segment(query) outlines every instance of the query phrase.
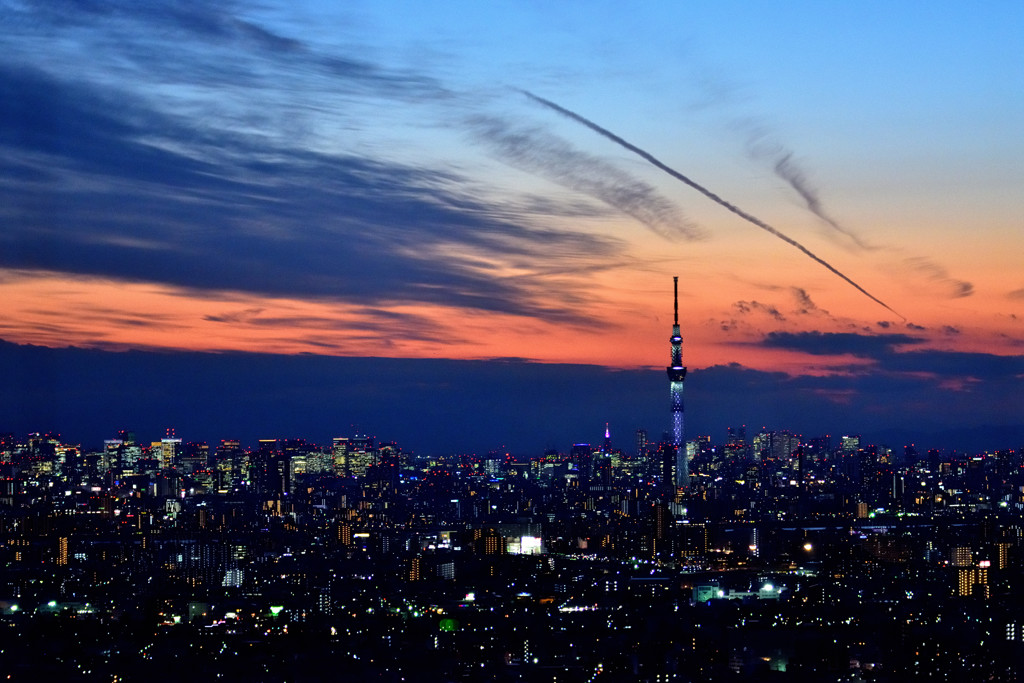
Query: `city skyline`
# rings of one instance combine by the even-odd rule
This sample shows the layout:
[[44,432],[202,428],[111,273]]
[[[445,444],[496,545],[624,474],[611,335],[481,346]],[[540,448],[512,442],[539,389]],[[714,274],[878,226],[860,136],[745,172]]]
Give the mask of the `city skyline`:
[[[8,418],[0,430],[20,436],[33,432],[60,434],[67,442],[95,448],[122,429],[134,431],[143,442],[161,437],[171,427],[186,440],[214,444],[223,439],[239,439],[250,446],[263,438],[300,438],[324,445],[337,436],[368,434],[422,454],[508,452],[519,457],[537,457],[550,448],[564,452],[575,442],[597,443],[608,424],[615,447],[628,451],[637,429],[646,429],[653,444],[672,432],[663,371],[621,370],[593,366],[479,361],[336,358],[313,356],[280,357],[257,354],[166,354],[30,347],[0,343],[0,365],[11,370],[6,382],[20,390],[0,394],[0,411]],[[686,373],[692,400],[687,403],[688,441],[704,434],[723,444],[730,428],[745,427],[752,434],[764,431],[790,431],[808,438],[859,434],[865,442],[899,451],[905,446],[973,454],[1020,446],[1024,429],[995,424],[972,428],[941,427],[932,423],[894,423],[886,429],[870,428],[871,413],[848,410],[832,413],[826,422],[804,384],[738,367],[721,366]],[[880,386],[871,410],[894,411],[909,397]],[[528,404],[502,398],[522,394],[534,396]],[[410,413],[395,409],[404,401],[418,407]]]
[[[1020,428],[1024,389],[1024,284],[1019,267],[1024,103],[1023,9],[1013,2],[848,8],[746,4],[696,8],[658,2],[641,8],[454,4],[442,9],[396,3],[223,5],[108,3],[50,6],[7,4],[0,71],[0,216],[0,295],[6,301],[0,358],[9,382],[2,399],[9,430],[68,429],[105,405],[115,411],[107,428],[160,425],[203,433],[219,411],[233,420],[225,429],[301,436],[361,422],[376,433],[435,433],[423,450],[562,447],[611,423],[614,433],[667,430],[663,372],[668,278],[678,273],[693,432],[719,435],[726,425],[743,423],[792,430],[924,435]],[[653,156],[813,252],[818,263],[623,150],[622,146],[542,103],[564,108]],[[372,377],[387,377],[389,387],[368,387]]]
[[18,636],[19,647],[0,650],[0,665],[11,680],[177,680],[183,660],[203,680],[319,681],[333,679],[508,681],[619,681],[1018,680],[1023,657],[1020,601],[1024,462],[1019,448],[981,455],[909,449],[895,453],[852,436],[830,441],[781,431],[753,436],[737,427],[721,449],[703,439],[695,445],[688,486],[675,486],[671,444],[647,444],[638,458],[614,449],[608,426],[601,444],[573,444],[572,451],[522,459],[499,454],[422,456],[368,436],[333,439],[329,450],[301,439],[260,439],[257,449],[232,441],[192,445],[173,433],[147,446],[137,434],[120,432],[93,453],[42,435],[0,436],[0,625]]

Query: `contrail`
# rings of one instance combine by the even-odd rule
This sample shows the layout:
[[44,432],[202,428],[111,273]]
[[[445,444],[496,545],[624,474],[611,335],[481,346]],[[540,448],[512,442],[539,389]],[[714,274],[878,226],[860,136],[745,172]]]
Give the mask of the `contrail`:
[[637,155],[656,167],[699,192],[740,217],[775,236],[794,247],[845,281],[870,299],[906,321],[906,317],[900,314],[827,262],[793,239],[756,217],[744,211],[721,197],[665,164],[649,153],[580,115],[553,102],[525,90],[520,90],[525,96],[585,126]]
[[793,152],[787,152],[775,161],[774,168],[776,175],[786,181],[800,196],[804,201],[807,209],[831,227],[851,239],[859,248],[867,250],[872,248],[856,234],[839,223],[826,212],[818,194],[809,184],[804,173],[793,160]]

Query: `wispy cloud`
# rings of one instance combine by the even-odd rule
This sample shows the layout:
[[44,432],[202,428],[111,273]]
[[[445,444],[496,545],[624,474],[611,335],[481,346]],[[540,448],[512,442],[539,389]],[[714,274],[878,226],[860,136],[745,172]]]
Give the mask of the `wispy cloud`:
[[[294,78],[333,78],[339,90],[404,99],[441,96],[447,92],[437,79],[419,71],[385,66],[360,56],[355,48],[349,52],[326,51],[300,37],[284,35],[245,15],[257,9],[239,2],[207,3],[184,0],[155,0],[146,4],[122,0],[58,0],[54,2],[26,2],[2,7],[9,38],[16,45],[24,41],[31,49],[40,38],[57,34],[66,40],[51,45],[49,60],[58,69],[63,61],[73,66],[75,57],[88,52],[104,73],[90,72],[91,77],[113,79],[127,69],[147,73],[148,84],[139,84],[140,89],[176,83],[200,89],[208,86],[237,89],[261,86],[271,98],[278,92],[288,91],[294,96],[302,96],[302,87]],[[290,75],[289,81],[275,83],[274,77]]]
[[684,174],[669,166],[647,151],[634,145],[618,135],[587,118],[552,101],[524,90],[521,92],[528,98],[589,129],[635,155],[734,214],[751,224],[785,242],[845,281],[868,298],[899,316],[904,317],[824,259],[814,253],[798,241],[752,214],[738,207]]
[[761,312],[778,321],[784,321],[785,317],[778,309],[775,305],[760,302],[756,301],[740,301],[734,302],[733,307],[738,314],[745,315],[755,312]]
[[[600,264],[621,258],[614,243],[598,236],[548,227],[497,214],[489,202],[465,192],[474,186],[449,169],[406,165],[342,153],[329,154],[279,145],[240,130],[196,130],[122,91],[66,81],[44,73],[0,65],[0,206],[7,228],[0,237],[0,266],[15,269],[35,269],[168,284],[193,290],[236,290],[275,296],[300,296],[374,305],[383,301],[423,302],[567,321],[581,321],[572,278],[563,278],[554,289],[529,274],[572,261]],[[502,277],[501,263],[517,270],[516,278]]]
[[874,359],[891,354],[895,347],[918,345],[924,341],[919,338],[899,333],[895,334],[868,335],[852,333],[806,332],[793,333],[789,332],[769,332],[759,344],[765,347],[789,349],[816,355],[840,355],[845,354]]
[[812,299],[806,289],[799,287],[793,287],[789,289],[796,301],[796,314],[801,315],[805,315],[820,316],[826,318],[832,318],[831,314],[826,310],[819,307]]
[[911,257],[904,260],[907,267],[923,275],[929,280],[936,283],[945,290],[947,296],[951,298],[961,298],[974,295],[974,288],[972,283],[964,281],[951,277],[945,268],[931,260],[923,257]]
[[652,186],[632,176],[609,163],[592,155],[578,150],[564,140],[538,128],[518,125],[508,120],[492,116],[475,116],[468,122],[477,139],[489,145],[500,159],[513,166],[547,178],[562,186],[592,197],[632,217],[663,237],[672,238],[698,239],[705,236],[704,232],[685,218],[679,208]]
[[768,163],[777,177],[785,181],[801,200],[807,210],[816,216],[835,233],[840,233],[851,243],[861,249],[874,249],[858,233],[835,219],[826,208],[819,191],[810,178],[809,174],[797,159],[794,151],[784,144],[774,132],[763,122],[757,122],[753,119],[743,119],[733,124],[747,136],[746,146],[748,155],[753,159]]
[[[827,235],[837,239],[840,244],[861,251],[900,251],[890,245],[874,244],[857,229],[836,217],[826,204],[819,186],[795,149],[765,116],[750,112],[752,98],[745,87],[705,68],[693,82],[703,97],[699,109],[717,112],[727,127],[742,139],[747,157],[759,163],[764,164],[796,194],[804,208],[819,219]],[[903,266],[916,275],[921,275],[940,286],[943,295],[952,298],[966,297],[974,293],[973,284],[950,276],[944,267],[924,256],[913,256],[904,259]]]
[[[911,374],[934,378],[938,381],[946,382],[945,387],[958,390],[968,390],[976,386],[1006,386],[1010,388],[1024,376],[1024,356],[953,351],[919,348],[927,342],[924,338],[902,333],[871,334],[806,332],[799,333],[781,332],[769,332],[757,343],[763,347],[793,350],[813,355],[828,356],[848,355],[872,361],[869,367],[860,366],[854,369],[856,374],[883,376]],[[947,335],[960,334],[958,329],[947,326],[942,331]],[[1019,386],[1013,390],[1019,392]]]

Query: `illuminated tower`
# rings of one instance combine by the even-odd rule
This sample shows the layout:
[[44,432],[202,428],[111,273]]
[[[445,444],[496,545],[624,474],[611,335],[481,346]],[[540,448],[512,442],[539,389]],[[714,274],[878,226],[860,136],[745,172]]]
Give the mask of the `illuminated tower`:
[[670,384],[671,409],[672,417],[672,445],[675,451],[676,462],[675,475],[675,486],[680,487],[688,485],[689,481],[688,462],[683,440],[684,436],[684,413],[683,394],[684,382],[687,370],[682,364],[682,340],[678,317],[678,276],[673,278],[674,296],[674,318],[672,335],[670,339],[671,345],[671,364],[666,368]]

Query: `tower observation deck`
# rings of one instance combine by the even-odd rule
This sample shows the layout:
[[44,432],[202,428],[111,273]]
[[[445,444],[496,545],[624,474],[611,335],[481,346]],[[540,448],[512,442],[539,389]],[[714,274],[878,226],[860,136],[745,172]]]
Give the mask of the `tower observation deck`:
[[682,363],[682,337],[680,333],[678,314],[678,276],[674,276],[673,280],[674,296],[674,322],[670,339],[671,349],[670,365],[666,368],[670,386],[670,399],[672,422],[672,445],[675,450],[676,465],[674,486],[678,487],[687,486],[689,482],[688,462],[684,440],[684,412],[683,389],[687,370]]

